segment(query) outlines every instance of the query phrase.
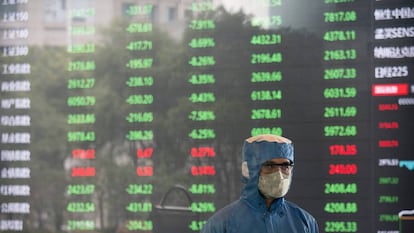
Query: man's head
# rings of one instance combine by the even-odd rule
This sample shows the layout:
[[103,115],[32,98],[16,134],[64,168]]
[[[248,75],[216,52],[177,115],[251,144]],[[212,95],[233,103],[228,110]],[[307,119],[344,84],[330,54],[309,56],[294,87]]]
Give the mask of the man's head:
[[289,189],[292,175],[291,172],[294,160],[293,146],[291,141],[288,139],[280,136],[267,134],[247,138],[243,145],[243,157],[242,168],[243,182],[248,183],[251,185],[257,185],[259,192],[268,200],[273,200],[277,198],[285,196]]
[[[242,150],[242,174],[244,178],[248,179],[255,174],[259,174],[263,164],[265,166],[268,162],[268,168],[272,166],[277,170],[279,164],[292,165],[294,161],[294,151],[292,142],[288,139],[284,137],[270,134],[264,134],[260,135],[254,136],[245,140]],[[272,165],[269,163],[278,164],[276,165]],[[283,169],[283,166],[279,166],[280,167]]]

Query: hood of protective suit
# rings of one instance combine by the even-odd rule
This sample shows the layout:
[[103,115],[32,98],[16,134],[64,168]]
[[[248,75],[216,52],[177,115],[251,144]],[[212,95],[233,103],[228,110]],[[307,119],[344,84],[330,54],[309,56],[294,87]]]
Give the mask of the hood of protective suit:
[[292,142],[288,139],[281,136],[267,134],[247,138],[244,143],[242,150],[242,181],[245,185],[242,190],[242,198],[246,199],[250,202],[263,201],[263,198],[261,198],[258,190],[258,183],[261,166],[264,162],[277,158],[285,158],[289,160],[293,163],[294,161],[294,151]]

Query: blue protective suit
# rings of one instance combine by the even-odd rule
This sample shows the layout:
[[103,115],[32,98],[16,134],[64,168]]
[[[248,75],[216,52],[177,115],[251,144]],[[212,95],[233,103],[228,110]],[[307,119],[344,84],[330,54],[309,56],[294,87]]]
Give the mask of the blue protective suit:
[[304,232],[313,233],[318,233],[318,226],[316,220],[306,211],[302,209],[295,204],[285,200],[284,197],[274,200],[269,209],[267,209],[264,198],[258,189],[258,179],[262,163],[273,158],[287,158],[293,162],[293,146],[289,143],[282,143],[262,141],[248,142],[246,141],[243,146],[243,161],[247,161],[248,173],[248,177],[243,176],[242,181],[246,184],[242,189],[240,199],[228,205],[214,214],[207,222],[200,233],[300,233]]

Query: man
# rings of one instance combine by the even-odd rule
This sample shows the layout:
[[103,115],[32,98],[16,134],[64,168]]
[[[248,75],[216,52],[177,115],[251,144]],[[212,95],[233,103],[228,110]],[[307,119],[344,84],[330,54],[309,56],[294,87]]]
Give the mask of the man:
[[240,199],[223,208],[213,215],[207,222],[200,233],[294,233],[298,232],[319,233],[317,223],[313,216],[293,203],[286,201],[284,198],[290,186],[292,175],[292,170],[294,159],[293,146],[290,140],[280,136],[266,134],[256,136],[246,139],[243,145],[242,156],[242,180],[245,185],[242,189]]

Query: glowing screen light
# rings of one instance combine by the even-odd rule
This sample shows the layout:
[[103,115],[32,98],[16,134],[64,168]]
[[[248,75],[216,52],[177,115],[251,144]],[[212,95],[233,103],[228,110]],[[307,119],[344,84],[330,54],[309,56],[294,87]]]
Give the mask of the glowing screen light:
[[283,135],[293,140],[295,147],[295,176],[286,199],[296,203],[316,217],[321,232],[344,233],[354,232],[409,233],[414,231],[411,208],[413,194],[414,165],[412,140],[414,129],[413,31],[414,5],[411,1],[379,1],[325,0],[306,5],[303,1],[261,0],[254,1],[226,0],[185,0],[172,4],[169,0],[127,1],[61,1],[45,0],[41,5],[34,0],[2,0],[0,27],[0,156],[0,232],[127,232],[160,233],[168,231],[186,233],[200,232],[210,216],[232,201],[239,199],[241,147],[244,139],[261,134]]

